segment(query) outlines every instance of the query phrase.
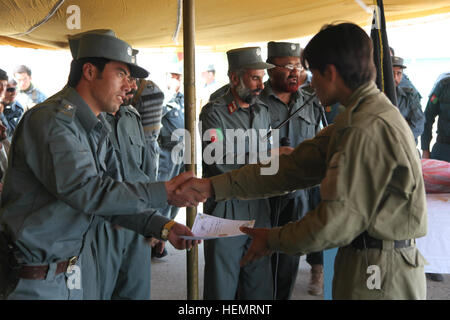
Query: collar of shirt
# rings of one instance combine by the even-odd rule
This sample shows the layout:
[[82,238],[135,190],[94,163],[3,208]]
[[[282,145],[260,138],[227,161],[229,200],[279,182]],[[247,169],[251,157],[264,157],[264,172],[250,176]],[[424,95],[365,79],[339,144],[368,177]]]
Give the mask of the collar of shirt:
[[9,108],[10,109],[14,112],[19,111],[23,111],[23,108],[21,104],[17,101],[13,101],[12,103],[5,105],[5,110]]
[[362,85],[355,90],[349,99],[349,103],[345,107],[346,109],[344,113],[346,118],[346,123],[351,123],[351,118],[353,113],[358,107],[361,103],[366,97],[380,93],[380,91],[377,87],[374,81],[371,81],[367,83]]
[[99,123],[104,125],[106,122],[103,115],[100,114],[98,118],[95,115],[91,109],[88,105],[73,87],[65,87],[63,94],[63,99],[67,100],[71,104],[76,105],[76,116],[87,132],[90,133],[92,129],[94,129]]
[[26,94],[30,93],[35,89],[33,83],[30,83],[30,86],[25,90],[19,90],[21,94],[22,93],[28,93]]
[[375,83],[375,82],[371,81],[367,83],[362,85],[356,89],[350,97],[349,102],[346,108],[351,110],[358,106],[361,101],[361,100],[370,95],[376,94],[376,93],[380,92]]
[[[264,89],[261,95],[268,98],[272,97],[272,98],[277,100],[281,103],[285,105],[285,103],[278,98],[278,97],[273,90],[273,89],[269,80],[264,83]],[[298,103],[299,98],[301,103],[303,99],[300,99],[303,97],[301,93],[301,89],[299,88],[296,92],[292,93],[290,101],[290,104],[294,103]]]
[[406,94],[402,88],[397,86],[396,89],[396,93],[397,97],[402,96],[406,96]]

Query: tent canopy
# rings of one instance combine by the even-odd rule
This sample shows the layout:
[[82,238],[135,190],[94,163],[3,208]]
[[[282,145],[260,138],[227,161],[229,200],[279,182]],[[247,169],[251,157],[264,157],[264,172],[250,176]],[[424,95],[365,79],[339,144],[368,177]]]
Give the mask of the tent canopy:
[[[0,0],[0,45],[9,45],[34,48],[67,48],[67,39],[69,35],[92,29],[113,29],[117,35],[135,47],[182,47],[182,23],[180,23],[179,37],[172,39],[177,29],[177,22],[181,12],[178,0],[40,0]],[[373,0],[208,0],[195,0],[196,30],[195,39],[196,45],[209,46],[218,51],[250,42],[260,42],[296,38],[316,33],[324,24],[339,21],[351,21],[362,26],[370,23],[372,14],[363,8],[373,5]],[[450,12],[450,4],[448,0],[384,0],[387,22]]]

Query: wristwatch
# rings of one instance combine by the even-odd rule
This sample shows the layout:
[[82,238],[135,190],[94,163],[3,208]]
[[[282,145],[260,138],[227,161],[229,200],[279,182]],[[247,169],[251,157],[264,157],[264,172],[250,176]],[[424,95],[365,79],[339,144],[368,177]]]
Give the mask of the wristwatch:
[[167,240],[169,235],[169,233],[171,229],[175,223],[175,221],[174,220],[170,220],[170,221],[166,223],[163,227],[163,228],[161,232],[161,239],[163,240]]

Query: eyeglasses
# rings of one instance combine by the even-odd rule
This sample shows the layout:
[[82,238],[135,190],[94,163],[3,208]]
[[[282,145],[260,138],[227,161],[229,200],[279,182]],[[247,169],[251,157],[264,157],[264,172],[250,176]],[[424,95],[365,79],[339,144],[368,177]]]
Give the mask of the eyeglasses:
[[7,88],[6,91],[11,93],[16,91],[16,88],[14,87],[9,87],[11,88]]
[[292,64],[288,64],[284,66],[273,64],[278,67],[287,69],[291,71],[295,70],[300,71],[304,70],[303,66],[300,64],[294,65]]

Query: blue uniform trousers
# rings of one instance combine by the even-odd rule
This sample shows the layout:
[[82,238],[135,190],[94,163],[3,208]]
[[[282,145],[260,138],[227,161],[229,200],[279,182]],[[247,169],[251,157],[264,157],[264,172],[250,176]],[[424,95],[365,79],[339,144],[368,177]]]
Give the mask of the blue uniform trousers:
[[133,231],[123,228],[118,229],[110,223],[98,216],[96,223],[90,231],[92,238],[92,244],[82,252],[85,257],[84,263],[85,269],[89,269],[89,274],[83,278],[83,283],[85,290],[84,299],[91,300],[129,299],[138,300],[150,300],[151,249],[145,242],[144,237]]

